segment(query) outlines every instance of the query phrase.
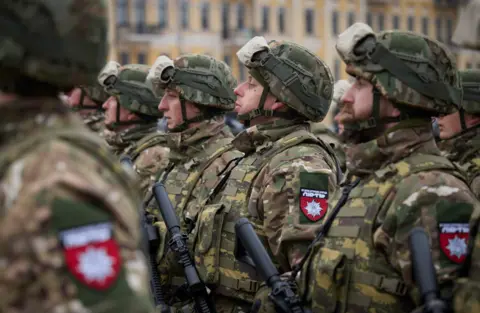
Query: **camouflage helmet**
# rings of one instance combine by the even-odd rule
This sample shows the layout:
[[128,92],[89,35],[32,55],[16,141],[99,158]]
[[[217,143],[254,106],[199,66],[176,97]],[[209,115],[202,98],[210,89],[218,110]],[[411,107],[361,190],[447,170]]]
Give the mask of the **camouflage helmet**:
[[[231,70],[227,64],[207,55],[193,54],[188,54],[177,57],[174,61],[163,55],[158,57],[151,69],[147,77],[147,82],[150,83],[155,94],[159,96],[163,89],[169,89],[177,91],[179,95],[183,122],[170,130],[178,132],[187,129],[190,124],[208,119],[214,116],[223,114],[234,109],[236,97],[233,91],[236,85],[236,80],[232,74]],[[185,101],[189,101],[204,109],[200,114],[193,118],[188,119],[186,115],[186,105]]]
[[388,99],[402,111],[408,110],[410,113],[421,112],[434,116],[453,113],[461,104],[462,96],[459,78],[454,57],[443,44],[424,35],[405,31],[385,31],[375,34],[369,26],[363,23],[355,23],[339,36],[336,46],[339,55],[347,65],[347,73],[370,81],[376,90]]
[[463,95],[462,108],[466,113],[473,114],[480,114],[480,70],[465,70],[459,72],[463,91]]
[[[103,111],[102,104],[108,99],[110,95],[105,91],[103,86],[97,82],[93,85],[89,85],[77,86],[80,91],[80,97],[78,106],[73,106],[71,110],[75,111],[92,110]],[[85,96],[92,100],[94,104],[85,104]]]
[[25,1],[3,0],[0,3],[0,32],[4,33],[0,37],[0,69],[8,74],[14,69],[23,75],[48,84],[62,88],[70,88],[74,86],[93,84],[98,73],[104,64],[108,49],[107,30],[107,8],[104,0],[70,0],[66,1],[38,0]]
[[233,76],[230,68],[225,63],[207,55],[195,54],[188,54],[177,57],[174,61],[165,56],[158,57],[151,69],[147,79],[152,84],[154,93],[160,96],[158,93],[167,88],[172,89],[177,91],[183,99],[202,106],[212,107],[220,110],[229,111],[233,110],[236,97],[232,90],[236,85],[236,80]]
[[103,86],[108,94],[117,98],[119,104],[127,110],[149,116],[156,117],[162,117],[163,115],[158,109],[158,105],[160,100],[152,91],[150,85],[145,81],[149,70],[149,66],[141,64],[130,64],[122,66],[113,60],[107,63],[98,76],[98,82]]
[[[292,42],[284,41],[267,43],[264,37],[257,36],[252,39],[237,52],[237,56],[242,63],[249,68],[251,75],[265,87],[264,93],[270,92],[279,100],[308,120],[315,121],[322,121],[329,109],[332,98],[334,80],[328,66],[312,52],[305,48]],[[264,101],[262,99],[258,109],[248,113],[248,116],[238,116],[249,121],[259,115],[289,118],[288,116],[282,116],[281,112],[275,112],[263,109]]]

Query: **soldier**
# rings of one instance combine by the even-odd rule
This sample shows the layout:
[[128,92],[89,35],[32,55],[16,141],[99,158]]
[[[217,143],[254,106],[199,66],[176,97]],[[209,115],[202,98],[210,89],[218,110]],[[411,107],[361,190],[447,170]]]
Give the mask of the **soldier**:
[[117,156],[125,155],[130,158],[140,181],[140,188],[144,196],[148,188],[155,180],[155,176],[161,168],[165,168],[168,162],[169,149],[162,147],[165,142],[162,136],[155,136],[164,134],[157,129],[158,118],[162,117],[162,113],[156,109],[160,98],[154,95],[150,87],[145,81],[150,67],[140,64],[121,65],[111,60],[98,75],[98,81],[105,89],[110,96],[102,106],[105,110],[106,140]]
[[139,248],[140,231],[137,206],[139,198],[131,179],[104,147],[99,137],[88,131],[81,121],[58,98],[59,92],[69,91],[75,86],[93,84],[107,52],[107,28],[106,3],[98,0],[47,1],[35,0],[24,2],[6,0],[0,2],[1,43],[0,68],[0,105],[2,109],[0,130],[0,313],[36,312],[133,312],[144,313],[154,311],[149,300],[146,262]]
[[[461,102],[460,82],[453,57],[443,45],[423,35],[400,31],[387,31],[375,34],[367,24],[356,23],[339,36],[336,49],[346,64],[346,72],[356,77],[356,81],[343,97],[344,104],[337,119],[344,125],[343,137],[349,144],[346,151],[348,174],[345,186],[333,198],[328,209],[328,220],[333,222],[325,225],[323,238],[313,243],[299,275],[299,287],[304,305],[314,312],[380,312],[399,313],[410,312],[416,308],[418,296],[413,284],[408,237],[411,229],[420,226],[429,234],[442,297],[446,299],[451,293],[452,280],[466,256],[469,218],[474,208],[479,208],[479,204],[467,186],[463,177],[449,160],[441,156],[432,134],[431,116],[452,113]],[[259,305],[260,311],[265,312],[268,305]],[[266,303],[265,298],[259,297],[260,304]]]
[[[233,159],[242,154],[232,150],[230,143],[233,137],[229,129],[224,122],[224,114],[233,111],[235,99],[233,92],[236,81],[228,65],[209,56],[196,54],[186,54],[172,60],[165,56],[158,57],[151,69],[146,81],[151,84],[155,93],[166,91],[157,108],[165,114],[168,131],[161,137],[166,141],[165,145],[169,150],[169,164],[157,173],[157,180],[163,182],[186,233],[191,232],[198,213],[197,199],[204,198],[217,179],[221,170]],[[163,256],[163,248],[167,230],[159,223],[162,240],[158,258],[163,281],[165,285],[177,287],[183,284],[183,272],[174,272],[176,262],[172,255]],[[156,205],[152,199],[147,196],[147,210],[155,215],[159,220],[161,218]],[[175,295],[167,293],[167,298],[181,295],[181,291]],[[171,287],[164,290],[174,291]]]
[[463,90],[463,99],[461,108],[456,112],[449,115],[437,118],[442,141],[438,144],[444,155],[450,160],[458,165],[467,175],[469,185],[476,196],[480,198],[480,144],[479,140],[480,130],[480,70],[469,70],[460,72]]
[[334,119],[336,125],[334,125],[336,131],[335,132],[331,130],[326,126],[324,122],[316,123],[312,123],[311,131],[316,135],[322,140],[330,145],[334,149],[335,153],[340,165],[342,172],[345,172],[346,168],[345,158],[344,145],[340,140],[338,134],[340,130],[340,126],[335,119],[335,117],[339,110],[342,104],[341,99],[346,91],[347,91],[352,84],[347,80],[340,80],[335,83],[334,88],[334,92],[332,102],[328,114],[333,115]]
[[103,136],[105,127],[104,120],[104,113],[102,105],[108,98],[110,96],[105,92],[103,87],[97,83],[91,86],[83,86],[74,88],[67,96],[66,103],[74,111],[79,113],[86,126],[101,136]]
[[[251,126],[233,139],[232,145],[246,155],[228,164],[222,171],[222,180],[205,178],[209,194],[198,202],[194,228],[189,239],[192,244],[194,257],[199,274],[211,291],[212,302],[216,305],[217,312],[247,312],[259,285],[259,275],[250,266],[234,259],[235,237],[234,224],[241,216],[252,218],[270,251],[277,259],[283,271],[287,271],[301,258],[306,247],[302,242],[313,238],[313,230],[324,216],[330,194],[335,190],[337,169],[332,149],[309,132],[309,121],[321,121],[327,112],[333,91],[333,78],[327,66],[319,59],[305,48],[289,42],[273,42],[269,45],[263,37],[255,37],[238,52],[239,59],[251,70],[248,80],[239,84],[235,90],[237,97],[235,108],[239,119]],[[176,284],[181,283],[184,279],[177,279]]]

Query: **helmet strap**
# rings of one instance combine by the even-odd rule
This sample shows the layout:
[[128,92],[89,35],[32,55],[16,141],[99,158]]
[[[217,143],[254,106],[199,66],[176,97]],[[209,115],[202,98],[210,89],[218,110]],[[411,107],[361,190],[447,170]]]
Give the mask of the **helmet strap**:
[[186,130],[192,123],[201,122],[205,120],[206,116],[202,113],[190,119],[187,119],[187,115],[186,100],[182,97],[180,97],[180,101],[182,117],[183,122],[168,131],[172,132],[181,132]]

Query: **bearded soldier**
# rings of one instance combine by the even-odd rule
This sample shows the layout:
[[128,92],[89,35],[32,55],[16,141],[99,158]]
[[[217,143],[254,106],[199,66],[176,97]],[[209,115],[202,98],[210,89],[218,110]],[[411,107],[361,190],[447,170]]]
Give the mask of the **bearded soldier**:
[[104,120],[104,113],[102,105],[108,98],[110,96],[105,92],[103,87],[97,83],[91,86],[82,86],[74,88],[68,95],[66,99],[67,105],[72,108],[73,111],[78,112],[87,127],[101,136],[103,136],[105,127]]
[[[453,57],[443,45],[425,36],[409,32],[388,31],[375,34],[367,24],[356,23],[339,36],[337,50],[347,66],[346,71],[357,79],[343,97],[344,104],[337,119],[344,125],[343,137],[349,144],[346,150],[348,174],[345,185],[330,201],[328,220],[333,219],[324,237],[314,243],[298,275],[303,304],[314,312],[380,312],[399,313],[410,312],[417,307],[418,293],[413,284],[408,237],[414,227],[422,227],[430,237],[433,258],[442,297],[447,300],[451,294],[451,284],[466,256],[469,218],[473,209],[480,206],[460,174],[449,160],[441,156],[432,135],[431,116],[452,113],[461,102],[462,94],[458,75]],[[269,305],[260,305],[260,311],[265,312]]]
[[149,298],[147,270],[144,257],[139,248],[140,239],[138,210],[139,196],[131,179],[104,147],[100,138],[88,130],[78,118],[58,98],[59,92],[69,92],[73,87],[93,84],[107,54],[107,28],[106,3],[96,0],[47,1],[43,0],[19,1],[0,1],[0,47],[0,105],[2,109],[0,132],[0,312],[10,313],[91,312],[132,312],[145,313],[153,311]]
[[[232,142],[233,146],[246,155],[229,163],[222,171],[222,180],[205,173],[205,186],[211,191],[197,203],[198,212],[189,216],[194,222],[194,228],[189,236],[197,269],[201,277],[211,291],[212,302],[216,305],[217,312],[236,312],[247,311],[259,286],[259,276],[250,266],[234,260],[235,237],[234,224],[239,217],[249,217],[254,221],[267,246],[280,263],[284,272],[302,257],[305,247],[301,242],[312,239],[313,229],[324,216],[330,194],[334,192],[337,181],[337,167],[333,154],[328,145],[322,142],[309,131],[309,121],[321,121],[327,112],[333,91],[333,81],[331,73],[325,64],[307,49],[289,42],[273,42],[269,45],[263,37],[256,37],[238,52],[239,59],[251,69],[248,80],[239,84],[235,90],[237,97],[235,108],[239,119],[248,124],[249,128],[237,135]],[[171,285],[182,283],[183,279],[171,278]],[[162,102],[168,97],[168,90]]]
[[466,173],[470,187],[476,196],[480,198],[480,126],[480,71],[476,70],[460,71],[460,76],[462,81],[463,95],[463,100],[461,108],[456,112],[449,115],[438,118],[438,122],[440,133],[440,137],[442,140],[438,145],[446,157],[457,164]]
[[154,95],[150,87],[145,81],[150,68],[146,65],[138,64],[130,64],[122,66],[116,62],[110,61],[98,75],[98,81],[105,89],[110,96],[102,106],[105,110],[106,140],[117,156],[125,155],[130,158],[139,177],[141,190],[143,195],[147,192],[147,187],[154,183],[156,173],[167,165],[169,151],[160,144],[165,142],[150,140],[150,135],[163,134],[158,129],[158,118],[162,117],[162,113],[156,109],[160,98]]

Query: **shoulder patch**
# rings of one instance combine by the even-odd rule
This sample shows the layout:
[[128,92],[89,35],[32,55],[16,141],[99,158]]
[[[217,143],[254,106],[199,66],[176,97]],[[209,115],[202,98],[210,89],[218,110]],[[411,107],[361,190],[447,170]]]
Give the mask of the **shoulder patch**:
[[66,264],[68,269],[76,279],[88,287],[93,289],[102,290],[108,289],[117,279],[121,269],[121,260],[119,247],[112,234],[112,223],[106,222],[71,228],[60,232],[60,241],[61,239]]
[[467,253],[469,230],[469,223],[439,223],[439,241],[442,252],[448,257],[448,259],[456,263],[461,263],[465,260]]
[[329,196],[328,191],[328,174],[322,173],[315,173],[301,172],[300,177],[299,204],[301,213],[300,216],[300,224],[307,224],[316,222],[322,219],[326,214],[328,210],[328,200]]

